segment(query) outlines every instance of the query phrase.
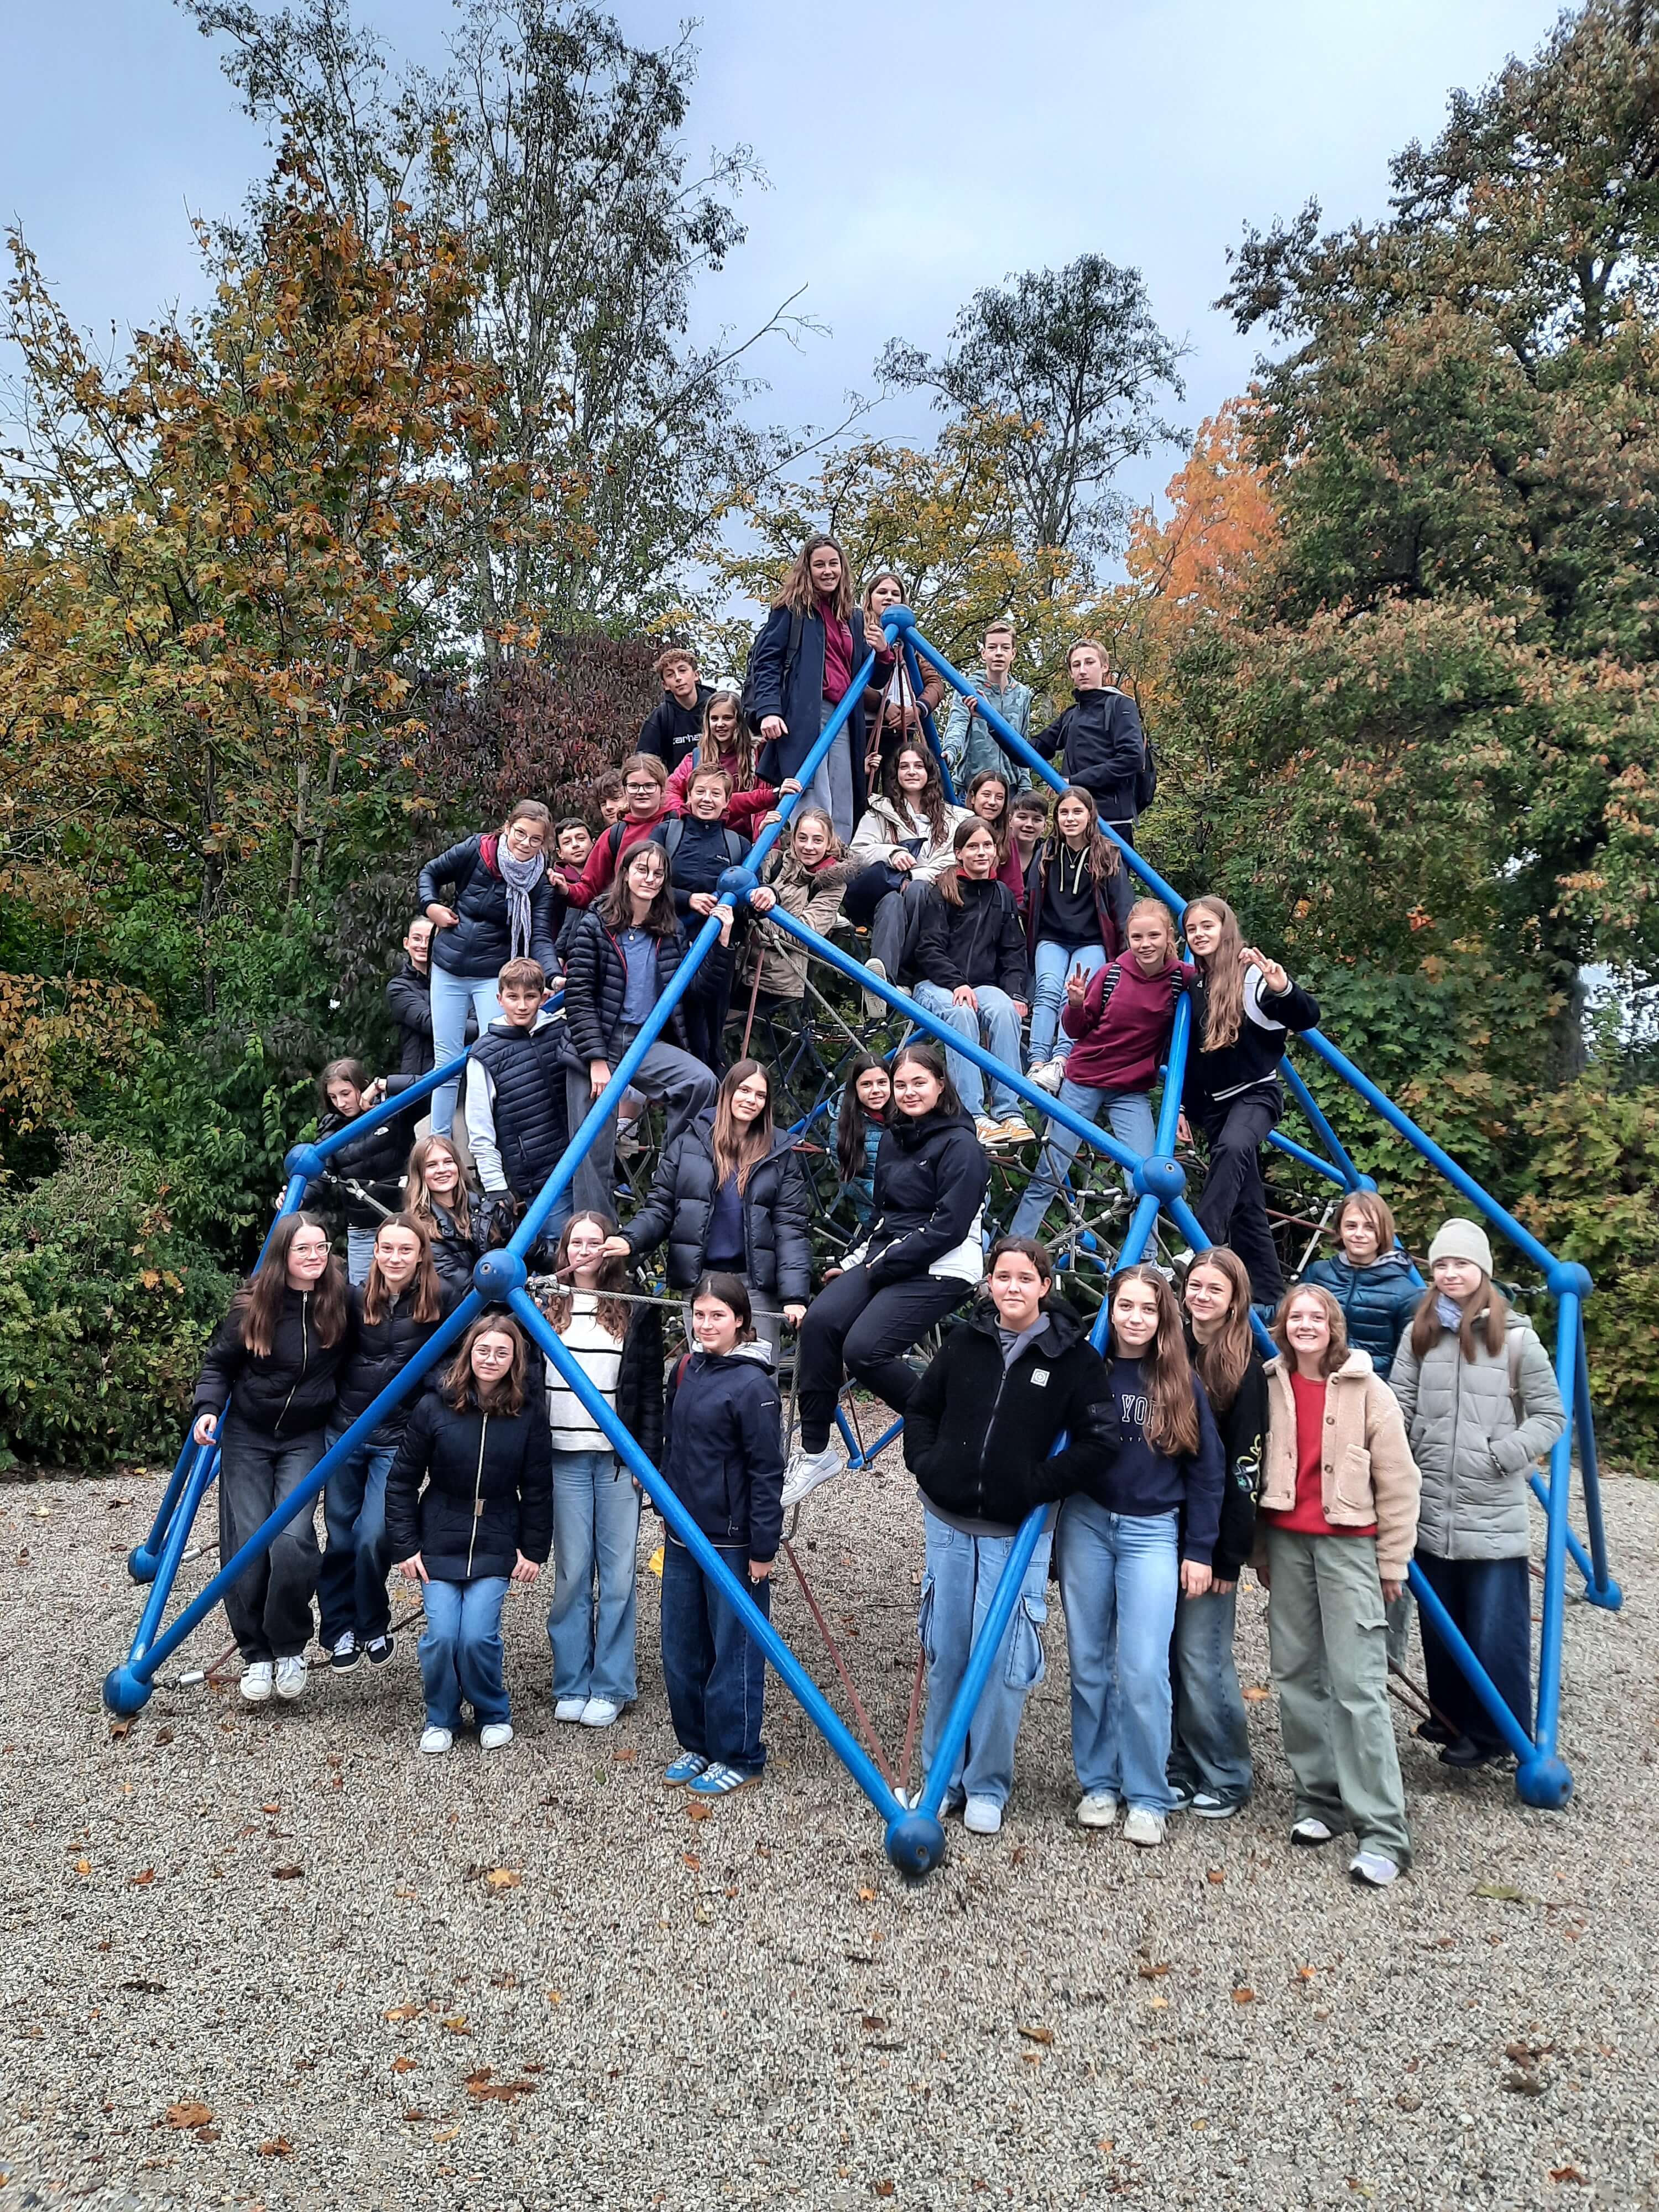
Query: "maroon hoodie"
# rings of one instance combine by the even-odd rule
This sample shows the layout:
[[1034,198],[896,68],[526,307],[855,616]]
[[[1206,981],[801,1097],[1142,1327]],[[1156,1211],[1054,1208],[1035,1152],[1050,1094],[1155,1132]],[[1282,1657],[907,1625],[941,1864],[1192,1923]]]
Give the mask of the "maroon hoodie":
[[1066,1080],[1093,1089],[1146,1092],[1151,1089],[1170,1043],[1175,1009],[1184,987],[1183,969],[1173,960],[1151,977],[1145,975],[1129,953],[1109,961],[1091,978],[1081,1007],[1074,1007],[1068,998],[1062,1009],[1061,1024],[1074,1046],[1064,1066]]

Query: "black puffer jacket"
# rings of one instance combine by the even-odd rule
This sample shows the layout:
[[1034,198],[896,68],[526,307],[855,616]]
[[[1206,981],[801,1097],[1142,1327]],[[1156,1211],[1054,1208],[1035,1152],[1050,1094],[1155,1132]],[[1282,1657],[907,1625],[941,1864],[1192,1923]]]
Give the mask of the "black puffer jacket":
[[[424,865],[419,872],[417,898],[422,912],[434,903],[447,904],[458,915],[458,925],[434,932],[432,964],[453,975],[493,978],[513,954],[505,882],[483,863],[481,835],[458,843]],[[564,890],[544,872],[530,896],[531,921],[530,953],[551,977],[557,970],[556,943],[562,915]]]
[[[925,1495],[947,1513],[1012,1528],[1036,1506],[1091,1487],[1103,1476],[1121,1437],[1104,1364],[1076,1313],[1056,1299],[1045,1303],[1046,1326],[1006,1370],[994,1309],[988,1297],[950,1332],[905,1408],[904,1459]],[[1050,1457],[1060,1432],[1069,1432],[1065,1449]]]
[[696,1352],[678,1364],[669,1385],[661,1473],[704,1534],[718,1545],[744,1547],[748,1558],[761,1563],[774,1559],[781,1534],[783,1462],[781,1401],[765,1346],[752,1342],[724,1357]]
[[[422,1322],[413,1318],[417,1295],[413,1286],[406,1290],[372,1324],[364,1317],[364,1288],[352,1285],[349,1292],[354,1335],[353,1346],[340,1371],[333,1425],[343,1428],[362,1413],[440,1327],[461,1293],[441,1284],[440,1311],[432,1321]],[[402,1435],[418,1392],[418,1389],[383,1417],[374,1433],[383,1442]],[[429,1369],[421,1388],[447,1363],[441,1361]]]
[[421,1395],[411,1413],[387,1481],[385,1522],[391,1557],[399,1562],[418,1552],[432,1579],[459,1583],[511,1575],[519,1553],[540,1565],[551,1549],[551,1451],[544,1399],[539,1390],[526,1390],[525,1407],[516,1416],[453,1410],[438,1395]]
[[[625,958],[617,938],[598,911],[589,908],[574,917],[565,936],[566,980],[564,1005],[568,1060],[584,1068],[593,1060],[614,1060],[618,1055],[614,1044],[623,1018],[627,979]],[[687,948],[684,935],[678,927],[673,934],[658,939],[657,977],[659,996],[676,973]],[[663,1041],[685,1048],[685,1031],[678,1009],[663,1032]]]
[[[745,1277],[753,1288],[775,1295],[782,1303],[804,1302],[810,1294],[811,1267],[810,1231],[813,1200],[795,1138],[787,1132],[778,1132],[769,1157],[752,1170],[742,1201]],[[690,1290],[703,1272],[716,1189],[713,1141],[714,1112],[708,1109],[664,1150],[646,1204],[629,1224],[625,1233],[635,1255],[645,1254],[668,1240],[667,1279],[672,1289]]]
[[286,1288],[270,1352],[258,1356],[243,1345],[244,1298],[235,1298],[209,1344],[194,1396],[193,1414],[218,1413],[228,1395],[233,1412],[262,1434],[287,1439],[325,1427],[335,1407],[340,1370],[354,1348],[354,1332],[349,1310],[340,1337],[331,1346],[319,1342],[314,1316],[315,1293]]
[[[1218,1532],[1212,1556],[1212,1572],[1218,1580],[1235,1581],[1252,1555],[1268,1415],[1268,1390],[1261,1358],[1254,1349],[1235,1397],[1224,1412],[1212,1401],[1211,1407],[1226,1462]],[[1196,1358],[1196,1345],[1188,1325],[1186,1334],[1189,1355]]]
[[1104,820],[1115,823],[1133,821],[1142,810],[1151,783],[1151,760],[1139,713],[1133,699],[1112,687],[1073,693],[1073,704],[1030,741],[1034,749],[1048,759],[1060,754],[1065,778],[1090,790]]
[[400,1072],[406,1079],[416,1079],[431,1070],[434,1063],[434,1033],[430,1001],[430,969],[419,969],[405,954],[399,968],[389,979],[385,990],[387,1006],[402,1035]]
[[[562,1156],[568,1140],[564,1076],[564,1024],[542,1012],[529,1030],[502,1018],[492,1021],[475,1048],[468,1073],[469,1132],[478,1174],[487,1193],[499,1195],[501,1177],[512,1194],[525,1204],[535,1200]],[[493,1131],[495,1158],[487,1140]]]
[[456,1211],[453,1212],[434,1200],[428,1225],[434,1266],[445,1287],[462,1291],[471,1287],[473,1267],[487,1245],[488,1217],[483,1200],[463,1194]]
[[893,1112],[878,1148],[873,1180],[873,1208],[864,1267],[875,1284],[918,1278],[964,1243],[981,1213],[988,1182],[988,1164],[969,1115],[936,1110],[920,1118]]
[[961,906],[951,905],[934,884],[924,888],[913,964],[917,975],[943,989],[999,986],[1011,998],[1022,1003],[1030,997],[1025,936],[1013,898],[1007,886],[994,878],[982,882],[958,877]]
[[[394,1114],[340,1146],[325,1161],[325,1172],[340,1185],[346,1221],[351,1227],[376,1229],[385,1216],[380,1208],[396,1212],[401,1202],[400,1187],[412,1140],[413,1109]],[[320,1114],[317,1128],[319,1140],[349,1127],[363,1116],[344,1117],[331,1108]],[[410,1079],[401,1074],[385,1079],[389,1096],[407,1088]],[[367,1194],[360,1199],[346,1185],[355,1183]]]

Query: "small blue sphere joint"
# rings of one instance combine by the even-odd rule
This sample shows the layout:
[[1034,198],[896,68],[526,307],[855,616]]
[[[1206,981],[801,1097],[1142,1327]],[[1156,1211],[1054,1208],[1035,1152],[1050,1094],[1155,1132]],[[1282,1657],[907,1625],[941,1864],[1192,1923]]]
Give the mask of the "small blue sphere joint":
[[506,1304],[514,1292],[524,1286],[527,1273],[525,1262],[520,1256],[504,1248],[486,1253],[476,1264],[473,1272],[473,1286],[487,1304]]
[[884,609],[880,618],[883,626],[902,631],[914,630],[917,626],[915,613],[906,606],[897,605]]
[[1617,1581],[1609,1577],[1605,1583],[1598,1586],[1593,1583],[1587,1584],[1583,1594],[1587,1601],[1602,1609],[1615,1612],[1621,1608],[1623,1601],[1622,1589]]
[[111,1670],[104,1681],[103,1696],[106,1708],[118,1717],[130,1718],[140,1712],[150,1699],[153,1686],[139,1675],[130,1662]]
[[1557,1261],[1552,1267],[1547,1278],[1547,1286],[1552,1295],[1558,1298],[1569,1294],[1577,1297],[1581,1302],[1590,1295],[1594,1286],[1591,1276],[1581,1264],[1571,1261]]
[[1144,1158],[1133,1172],[1134,1187],[1140,1194],[1152,1196],[1166,1204],[1181,1197],[1185,1190],[1187,1179],[1184,1169],[1171,1157]]
[[1558,1755],[1536,1753],[1519,1764],[1516,1781],[1516,1792],[1523,1802],[1538,1809],[1559,1810],[1565,1808],[1573,1795],[1573,1781],[1571,1770]]
[[326,1174],[326,1161],[314,1144],[301,1144],[291,1148],[285,1157],[284,1170],[290,1177],[302,1176],[308,1182],[314,1181]]
[[1361,1174],[1357,1176],[1353,1188],[1358,1192],[1376,1194],[1380,1187],[1375,1179],[1366,1175]]
[[130,1576],[136,1583],[149,1583],[154,1581],[159,1564],[155,1553],[141,1544],[130,1553],[127,1562]]
[[885,1848],[890,1862],[905,1875],[918,1879],[933,1870],[945,1858],[945,1838],[939,1820],[918,1810],[907,1810],[890,1821],[885,1833]]
[[717,880],[717,900],[738,907],[747,905],[750,893],[758,886],[758,876],[752,868],[741,865],[734,865],[725,871]]

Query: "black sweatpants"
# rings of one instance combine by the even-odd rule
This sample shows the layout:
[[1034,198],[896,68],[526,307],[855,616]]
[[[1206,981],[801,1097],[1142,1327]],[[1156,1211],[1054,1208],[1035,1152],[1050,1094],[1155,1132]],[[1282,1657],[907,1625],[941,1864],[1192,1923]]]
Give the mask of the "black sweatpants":
[[[301,1512],[228,1590],[224,1602],[227,1617],[245,1662],[267,1662],[302,1654],[313,1627],[312,1602],[321,1561],[313,1509]],[[218,1477],[221,1558],[225,1564],[316,1467],[326,1447],[323,1429],[276,1439],[241,1420],[233,1410],[226,1414],[221,1433],[221,1461]]]
[[722,1039],[732,994],[734,964],[733,949],[716,944],[709,950],[679,1006],[691,1054],[718,1077],[725,1071]]
[[1247,1267],[1255,1303],[1276,1303],[1285,1291],[1284,1277],[1267,1217],[1259,1149],[1280,1116],[1284,1102],[1277,1083],[1259,1085],[1225,1104],[1187,1105],[1188,1119],[1206,1139],[1209,1165],[1203,1189],[1194,1204],[1194,1212],[1212,1243],[1227,1245]]
[[925,1275],[876,1285],[860,1265],[830,1282],[809,1306],[799,1332],[797,1361],[802,1446],[808,1452],[821,1451],[828,1443],[844,1371],[871,1389],[897,1413],[902,1414],[920,1377],[901,1354],[913,1348],[927,1329],[954,1309],[968,1288],[960,1279]]

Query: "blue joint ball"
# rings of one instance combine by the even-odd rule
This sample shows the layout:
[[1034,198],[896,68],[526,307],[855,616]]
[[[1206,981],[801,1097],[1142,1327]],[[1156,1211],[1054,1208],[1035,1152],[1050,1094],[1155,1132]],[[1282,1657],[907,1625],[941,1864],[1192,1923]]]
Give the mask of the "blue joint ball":
[[906,606],[897,605],[884,610],[881,617],[882,625],[886,632],[914,630],[917,626],[914,612]]
[[1609,1576],[1605,1583],[1599,1585],[1589,1583],[1585,1586],[1584,1595],[1587,1601],[1602,1609],[1616,1612],[1621,1608],[1623,1601],[1622,1589],[1617,1581]]
[[490,1304],[506,1304],[514,1292],[524,1286],[527,1272],[524,1260],[518,1255],[504,1248],[486,1253],[474,1266],[472,1285],[484,1302]]
[[155,1554],[142,1544],[130,1553],[127,1564],[131,1577],[135,1583],[146,1583],[153,1582],[157,1571],[159,1563]]
[[284,1158],[284,1170],[290,1177],[302,1176],[308,1182],[314,1182],[326,1173],[326,1161],[316,1146],[312,1144],[301,1144],[292,1147]]
[[1523,1802],[1535,1808],[1556,1810],[1565,1808],[1573,1794],[1573,1779],[1569,1767],[1556,1754],[1534,1754],[1519,1764],[1516,1779],[1516,1792]]
[[1574,1295],[1582,1302],[1593,1290],[1593,1280],[1588,1271],[1579,1263],[1570,1261],[1556,1261],[1550,1269],[1547,1279],[1548,1290],[1558,1299],[1567,1294]]
[[1137,1192],[1155,1197],[1162,1203],[1167,1203],[1182,1196],[1186,1188],[1186,1172],[1173,1158],[1144,1158],[1135,1170],[1133,1178]]
[[717,884],[717,898],[737,908],[746,905],[750,893],[757,887],[759,879],[754,868],[737,864],[721,873]]
[[1361,1174],[1357,1176],[1353,1188],[1356,1192],[1374,1194],[1378,1190],[1379,1187],[1376,1180],[1369,1176]]
[[107,1710],[119,1717],[131,1718],[142,1711],[152,1695],[152,1685],[139,1675],[130,1662],[115,1668],[106,1675],[103,1687],[103,1698]]
[[943,1828],[938,1819],[915,1809],[902,1812],[890,1823],[885,1833],[885,1848],[890,1862],[905,1875],[917,1879],[933,1871],[945,1857],[945,1842]]

